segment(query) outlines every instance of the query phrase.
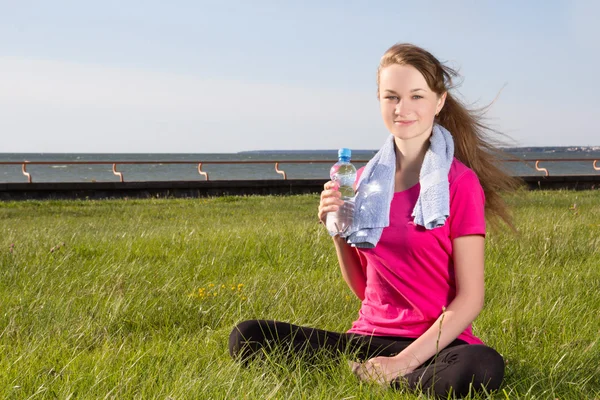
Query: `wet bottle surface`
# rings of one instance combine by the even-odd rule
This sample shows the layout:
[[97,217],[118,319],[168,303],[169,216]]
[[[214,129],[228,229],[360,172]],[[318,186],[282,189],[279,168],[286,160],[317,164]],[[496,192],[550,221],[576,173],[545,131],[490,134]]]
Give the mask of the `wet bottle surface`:
[[339,235],[344,237],[352,223],[354,211],[354,198],[355,194],[353,186],[356,178],[356,168],[351,163],[351,149],[343,148],[338,151],[338,162],[333,165],[330,170],[330,176],[331,180],[338,183],[338,188],[345,203],[335,212],[328,213],[326,219],[326,226],[331,236]]

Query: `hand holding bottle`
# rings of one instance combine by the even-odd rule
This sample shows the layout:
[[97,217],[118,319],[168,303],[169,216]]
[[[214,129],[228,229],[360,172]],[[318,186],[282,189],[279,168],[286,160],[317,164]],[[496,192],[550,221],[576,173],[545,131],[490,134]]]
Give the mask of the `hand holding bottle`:
[[338,189],[339,186],[337,182],[329,181],[324,184],[324,189],[321,193],[319,206],[318,211],[318,217],[321,223],[326,224],[327,214],[331,212],[335,212],[344,204],[344,200],[342,200],[342,196]]

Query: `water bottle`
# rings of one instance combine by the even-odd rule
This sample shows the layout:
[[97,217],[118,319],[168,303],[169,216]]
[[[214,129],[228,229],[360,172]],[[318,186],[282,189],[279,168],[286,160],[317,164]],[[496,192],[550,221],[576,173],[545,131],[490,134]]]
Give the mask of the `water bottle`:
[[338,152],[338,162],[333,165],[330,170],[330,176],[331,180],[338,183],[338,189],[342,195],[341,197],[344,203],[337,211],[328,213],[326,219],[326,226],[331,236],[339,235],[344,237],[352,223],[354,211],[354,198],[355,194],[353,186],[356,178],[356,168],[351,163],[351,150],[347,148],[341,148]]

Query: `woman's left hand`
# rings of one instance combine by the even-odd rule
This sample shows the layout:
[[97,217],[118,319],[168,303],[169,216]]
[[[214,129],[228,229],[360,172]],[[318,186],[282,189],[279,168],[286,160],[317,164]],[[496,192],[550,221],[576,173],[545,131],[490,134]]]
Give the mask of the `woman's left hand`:
[[400,355],[390,357],[385,357],[381,356],[372,358],[363,363],[352,362],[351,367],[354,374],[362,381],[377,383],[383,385],[387,385],[397,378],[397,377],[405,375],[411,372],[418,366],[415,360],[411,360],[407,357]]

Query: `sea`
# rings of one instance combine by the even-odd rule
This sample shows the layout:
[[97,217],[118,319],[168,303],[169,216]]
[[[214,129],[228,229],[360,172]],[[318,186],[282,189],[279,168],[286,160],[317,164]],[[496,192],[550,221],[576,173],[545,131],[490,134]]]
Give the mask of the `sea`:
[[[208,173],[210,180],[228,180],[283,179],[275,170],[275,162],[279,162],[279,169],[285,171],[288,179],[328,179],[330,166],[337,161],[337,150],[269,150],[267,151],[249,151],[234,153],[178,153],[174,154],[158,153],[19,153],[0,153],[0,162],[44,161],[53,163],[49,165],[27,165],[27,171],[35,182],[108,182],[119,181],[119,177],[113,174],[112,163],[117,162],[116,170],[122,173],[125,181],[201,181],[206,179],[198,173],[198,164],[168,164],[168,161],[187,161],[197,163],[203,162],[202,171]],[[556,160],[540,162],[538,167],[547,169],[550,175],[599,175],[600,171],[593,170],[593,160],[598,160],[597,165],[600,169],[600,146],[592,147],[526,147],[504,148],[505,158],[514,161],[502,163],[501,167],[511,174],[517,176],[545,175],[535,169],[535,161],[539,159],[549,159]],[[20,165],[0,165],[0,183],[28,182]],[[353,150],[353,160],[370,160],[377,150]],[[214,161],[226,162],[245,161],[269,161],[269,164],[209,164]],[[103,161],[111,164],[63,164],[72,161],[82,162],[93,161]],[[124,161],[151,162],[151,164],[117,164]],[[309,163],[289,163],[298,159]],[[357,169],[366,162],[355,162]],[[574,159],[585,159],[585,161],[567,161]],[[324,161],[323,163],[313,163],[317,160]]]

